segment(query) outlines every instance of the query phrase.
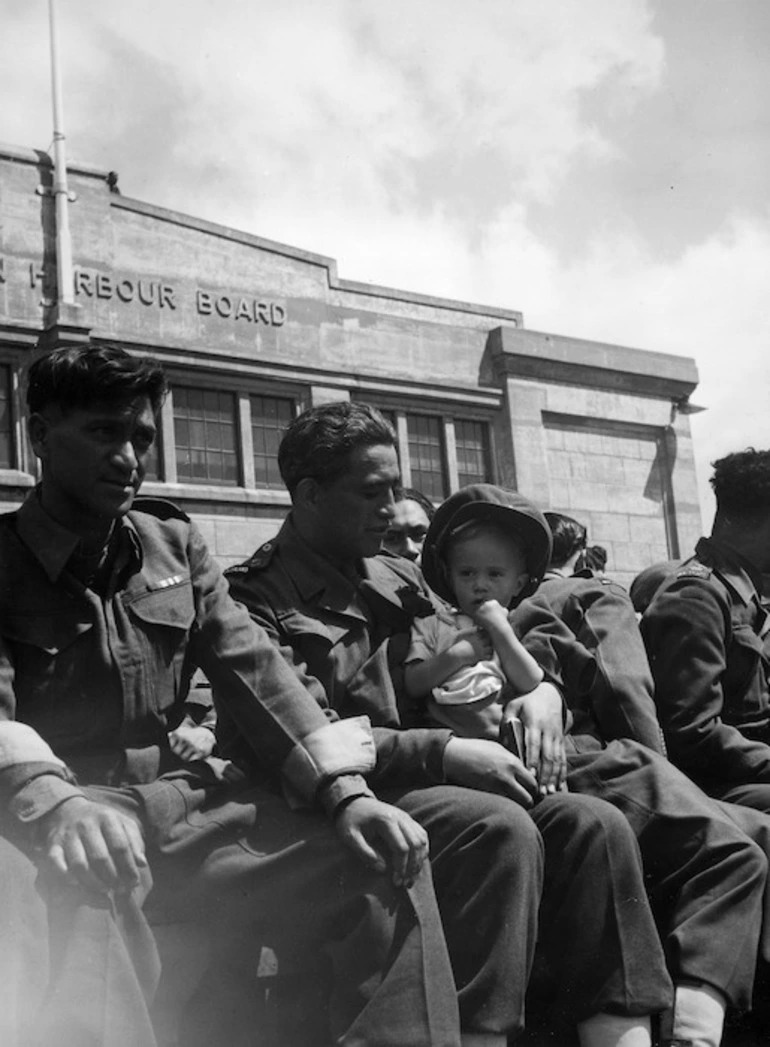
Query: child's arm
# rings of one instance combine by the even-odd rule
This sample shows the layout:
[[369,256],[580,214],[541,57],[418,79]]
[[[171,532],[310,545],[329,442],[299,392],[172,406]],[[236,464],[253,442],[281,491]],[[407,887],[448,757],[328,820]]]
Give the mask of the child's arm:
[[498,656],[507,680],[520,695],[528,693],[538,686],[544,679],[543,670],[535,659],[524,647],[516,635],[510,623],[507,612],[497,600],[488,600],[479,607],[474,616],[475,620],[487,633]]
[[411,661],[404,667],[404,684],[407,695],[411,698],[419,698],[429,694],[433,688],[443,683],[454,673],[463,667],[491,657],[493,652],[491,638],[474,627],[458,630],[454,642],[442,652],[419,661]]

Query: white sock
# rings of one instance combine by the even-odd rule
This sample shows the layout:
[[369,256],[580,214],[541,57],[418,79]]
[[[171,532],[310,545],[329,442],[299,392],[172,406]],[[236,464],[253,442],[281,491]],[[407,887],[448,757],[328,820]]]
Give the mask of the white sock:
[[694,1047],[719,1047],[722,1036],[726,1003],[724,995],[716,989],[706,984],[678,984],[675,989],[675,999],[673,1011],[665,1012],[661,1019],[661,1034],[663,1039],[690,1041]]
[[636,1017],[619,1016],[605,1013],[599,1013],[577,1024],[580,1047],[651,1047],[650,1020],[648,1016]]

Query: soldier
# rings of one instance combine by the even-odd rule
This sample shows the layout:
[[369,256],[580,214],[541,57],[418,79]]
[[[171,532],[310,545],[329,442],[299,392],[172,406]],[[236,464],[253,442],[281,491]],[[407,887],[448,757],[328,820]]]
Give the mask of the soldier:
[[[427,835],[405,812],[376,800],[365,778],[375,763],[368,721],[330,722],[244,610],[230,599],[225,581],[190,518],[168,502],[137,499],[166,382],[158,365],[111,346],[58,349],[30,367],[28,393],[30,440],[42,466],[42,482],[18,510],[0,517],[0,884],[0,1040],[5,1047],[152,1047],[156,1042],[149,1011],[158,976],[158,955],[147,919],[194,922],[212,935],[212,963],[186,1019],[184,1043],[242,1043],[254,1032],[249,1020],[259,942],[299,955],[327,950],[334,983],[329,1014],[336,1043],[348,1045],[459,1044],[456,997],[425,860]],[[180,721],[195,666],[210,680],[226,746],[238,747],[244,773],[228,782],[221,759],[186,761],[169,739],[169,728]]]
[[763,574],[770,571],[770,452],[750,449],[716,460],[711,481],[717,505],[711,536],[699,539],[693,556],[671,572],[640,620],[655,682],[657,707],[671,759],[712,795],[770,813],[770,619],[763,605]]
[[[373,725],[378,760],[371,784],[417,819],[429,833],[433,876],[458,988],[462,1029],[477,1042],[498,1045],[522,1027],[524,998],[532,964],[540,910],[541,952],[558,988],[558,1006],[577,1023],[583,1047],[650,1044],[648,1015],[668,1004],[671,991],[642,887],[635,843],[622,816],[601,800],[558,793],[539,798],[538,783],[517,757],[492,741],[456,737],[449,730],[405,725],[402,698],[403,666],[414,618],[432,616],[436,609],[416,568],[402,557],[378,552],[391,519],[399,474],[393,429],[377,411],[365,404],[344,402],[311,408],[289,425],[279,449],[279,466],[292,499],[292,511],[275,539],[262,546],[249,561],[228,571],[232,591],[280,648],[290,666],[327,714],[349,723],[366,714]],[[538,697],[561,718],[561,697],[545,683]]]

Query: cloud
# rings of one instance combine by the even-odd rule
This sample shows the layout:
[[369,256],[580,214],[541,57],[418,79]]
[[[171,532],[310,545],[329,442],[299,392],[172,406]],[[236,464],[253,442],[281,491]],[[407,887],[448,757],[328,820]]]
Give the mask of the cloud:
[[[120,172],[123,193],[335,257],[343,277],[523,310],[528,326],[697,357],[703,382],[695,398],[710,410],[692,419],[702,475],[709,457],[760,436],[767,413],[763,276],[770,260],[770,219],[755,208],[732,213],[730,187],[702,198],[710,223],[687,224],[688,196],[671,196],[665,167],[687,111],[667,108],[702,91],[697,55],[681,65],[691,40],[681,6],[675,14],[651,0],[393,0],[285,0],[279,5],[256,5],[250,0],[68,0],[58,5],[69,156]],[[0,139],[43,148],[51,138],[46,10],[43,0],[5,0],[0,55],[0,93],[18,103],[0,111]],[[698,158],[708,146],[702,106],[686,146]],[[751,6],[737,0],[742,38],[749,39]],[[692,19],[713,0],[686,6]],[[741,47],[742,66],[762,59]],[[651,215],[667,237],[651,236]]]

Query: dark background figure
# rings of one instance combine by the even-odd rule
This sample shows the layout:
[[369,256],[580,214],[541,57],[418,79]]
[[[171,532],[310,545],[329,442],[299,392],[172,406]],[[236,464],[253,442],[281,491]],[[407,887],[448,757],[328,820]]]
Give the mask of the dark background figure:
[[382,544],[383,549],[406,558],[419,564],[424,540],[431,520],[435,512],[435,508],[430,500],[421,492],[413,488],[398,488],[395,493],[395,501],[391,518],[384,536]]
[[583,566],[589,570],[596,576],[600,577],[605,574],[608,557],[607,551],[602,545],[592,545],[586,547],[583,556]]

